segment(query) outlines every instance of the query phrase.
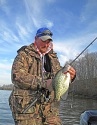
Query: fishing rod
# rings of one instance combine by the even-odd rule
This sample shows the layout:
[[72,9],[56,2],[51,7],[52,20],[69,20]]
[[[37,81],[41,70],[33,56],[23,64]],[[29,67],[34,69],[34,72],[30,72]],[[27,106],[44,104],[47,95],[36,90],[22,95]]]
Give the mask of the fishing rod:
[[86,49],[91,45],[92,45],[97,38],[97,37],[84,49],[72,62],[71,61],[70,66],[74,61],[75,63],[75,61]]
[[[74,61],[75,63],[76,58],[77,59],[88,47],[94,43],[97,38],[97,37],[84,49],[72,62],[71,61],[70,66]],[[72,94],[71,105],[71,109],[73,106],[73,102],[72,104],[73,100],[73,92],[72,90]],[[73,86],[74,88],[74,85]]]

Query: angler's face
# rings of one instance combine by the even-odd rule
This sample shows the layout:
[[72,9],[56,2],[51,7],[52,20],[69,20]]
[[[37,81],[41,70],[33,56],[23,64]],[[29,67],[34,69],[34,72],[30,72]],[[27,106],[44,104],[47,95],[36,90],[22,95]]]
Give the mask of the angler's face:
[[51,42],[51,40],[47,39],[49,40],[43,41],[39,38],[37,37],[36,36],[35,41],[37,46],[41,53],[45,53],[49,46]]

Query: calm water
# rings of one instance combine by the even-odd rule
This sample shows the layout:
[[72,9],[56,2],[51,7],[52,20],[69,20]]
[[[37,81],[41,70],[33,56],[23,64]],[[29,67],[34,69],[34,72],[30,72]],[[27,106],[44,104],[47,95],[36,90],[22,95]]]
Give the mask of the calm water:
[[[73,99],[73,103],[69,97],[67,100],[63,102],[62,100],[60,104],[61,106],[60,110],[61,110],[60,114],[64,125],[79,125],[79,121],[80,115],[83,111],[90,109],[97,109],[97,100],[87,99],[77,99],[79,98]],[[8,99],[10,95],[11,91],[1,90],[0,91],[0,125],[14,125],[14,123],[11,113],[10,108],[8,103]]]
[[0,125],[14,125],[14,121],[13,121],[10,109],[8,102],[9,94],[10,96],[11,91],[1,90],[0,91]]
[[80,114],[86,110],[92,109],[96,109],[97,111],[97,100],[87,99],[79,99],[77,98],[73,99],[73,102],[69,97],[67,100],[63,102],[62,100],[60,106],[61,104],[61,110],[60,114],[64,125],[79,125],[80,118]]

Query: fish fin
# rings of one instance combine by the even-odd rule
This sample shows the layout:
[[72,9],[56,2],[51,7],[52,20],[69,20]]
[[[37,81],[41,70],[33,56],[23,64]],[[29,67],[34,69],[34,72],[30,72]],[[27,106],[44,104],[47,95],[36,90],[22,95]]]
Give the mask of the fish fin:
[[61,97],[62,100],[66,100],[68,95],[68,89]]

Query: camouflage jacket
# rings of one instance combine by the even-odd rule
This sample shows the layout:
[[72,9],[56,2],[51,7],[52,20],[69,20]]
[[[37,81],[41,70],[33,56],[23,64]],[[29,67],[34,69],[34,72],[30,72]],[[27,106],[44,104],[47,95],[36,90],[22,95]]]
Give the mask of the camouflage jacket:
[[[12,66],[12,82],[14,85],[14,87],[9,99],[9,104],[11,108],[14,119],[18,119],[19,117],[16,118],[16,114],[22,113],[23,109],[28,105],[29,105],[31,101],[35,99],[37,96],[37,94],[35,94],[37,90],[37,85],[42,83],[42,63],[41,58],[39,54],[36,50],[33,43],[28,46],[25,46],[21,48],[18,50],[18,54],[15,59]],[[45,55],[46,60],[46,64],[44,66],[47,72],[46,72],[45,76],[45,80],[47,79],[51,79],[61,67],[56,54],[52,49],[48,54]],[[29,113],[33,113],[33,111],[32,109],[27,112]],[[22,115],[23,117],[23,114]]]
[[[42,65],[41,58],[37,51],[36,50],[33,44],[30,44],[32,45],[22,47],[19,51],[18,49],[18,54],[15,59],[13,63],[12,70],[12,83],[17,87],[21,89],[30,89],[35,90],[37,87],[37,83],[40,82],[41,84],[42,80],[42,67],[41,69]],[[60,64],[57,57],[56,53],[52,50],[47,54],[45,55],[46,59],[46,65],[44,65],[47,72],[46,78],[44,79],[49,79],[53,76],[54,76],[56,72],[60,69]]]

